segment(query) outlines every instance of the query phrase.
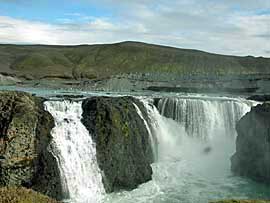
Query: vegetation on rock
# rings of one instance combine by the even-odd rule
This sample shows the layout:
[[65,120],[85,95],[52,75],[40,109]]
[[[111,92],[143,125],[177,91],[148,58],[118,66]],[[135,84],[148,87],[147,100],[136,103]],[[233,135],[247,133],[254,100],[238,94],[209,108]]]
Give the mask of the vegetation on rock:
[[103,171],[103,180],[104,186],[107,192],[117,191],[123,189],[128,190],[136,188],[138,185],[151,180],[152,170],[150,165],[153,161],[153,155],[151,147],[149,135],[143,121],[138,114],[133,103],[137,103],[143,111],[143,105],[137,100],[130,97],[95,97],[84,100],[83,105],[83,123],[89,131],[96,143],[97,156],[97,160],[101,170]]
[[0,203],[61,203],[57,201],[50,198],[46,196],[36,192],[30,189],[28,189],[20,187],[0,187]]
[[2,91],[0,94],[0,186],[20,186],[29,187],[42,193],[57,198],[61,199],[61,188],[60,173],[57,166],[57,162],[53,155],[47,151],[48,144],[50,143],[51,137],[50,132],[54,125],[53,117],[43,108],[43,100],[28,93],[18,92]]

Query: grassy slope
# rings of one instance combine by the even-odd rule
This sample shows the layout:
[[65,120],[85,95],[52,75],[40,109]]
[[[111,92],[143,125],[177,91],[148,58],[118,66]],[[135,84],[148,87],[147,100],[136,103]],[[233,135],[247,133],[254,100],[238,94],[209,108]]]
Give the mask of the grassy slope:
[[10,187],[1,187],[0,190],[0,203],[61,203],[59,202],[54,200],[44,195],[38,193],[32,190],[24,188]]
[[34,46],[0,45],[0,72],[11,73],[29,78],[41,78],[45,77],[68,78],[73,78],[77,79],[84,78],[107,77],[114,74],[139,72],[144,73],[154,72],[155,73],[172,73],[182,75],[198,74],[199,75],[222,75],[255,74],[259,73],[266,74],[270,73],[270,58],[241,57],[218,55],[195,50],[180,49],[134,42],[122,42],[124,43],[97,45],[65,46]]

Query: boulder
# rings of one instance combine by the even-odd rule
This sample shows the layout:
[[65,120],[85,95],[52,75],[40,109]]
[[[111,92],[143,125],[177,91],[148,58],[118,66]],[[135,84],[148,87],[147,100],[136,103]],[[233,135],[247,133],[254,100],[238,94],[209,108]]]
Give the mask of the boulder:
[[50,152],[48,152],[47,148],[51,140],[50,130],[55,126],[53,118],[43,107],[43,101],[41,98],[35,97],[27,93],[19,92],[2,91],[0,94],[0,186],[22,186],[36,190],[42,193],[58,199],[60,199],[62,194],[60,175],[57,165],[57,161]]
[[249,113],[248,113],[237,123],[236,128],[238,136],[236,142],[236,153],[232,156],[231,161],[231,168],[234,173],[241,176],[245,176],[260,182],[270,183],[270,103],[264,103],[264,104],[253,107]]
[[102,170],[103,182],[106,192],[110,192],[122,190],[130,190],[135,188],[140,184],[144,183],[151,180],[152,170],[150,165],[153,161],[153,155],[149,135],[142,119],[138,114],[134,105],[135,102],[141,110],[145,114],[143,105],[137,100],[131,97],[95,97],[84,100],[82,105],[83,111],[82,123],[85,125],[96,144],[97,155],[97,159],[100,169]]

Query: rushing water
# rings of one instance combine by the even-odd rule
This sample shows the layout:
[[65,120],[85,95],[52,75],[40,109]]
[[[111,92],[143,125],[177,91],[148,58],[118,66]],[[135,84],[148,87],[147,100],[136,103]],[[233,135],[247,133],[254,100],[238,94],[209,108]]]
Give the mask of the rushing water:
[[149,101],[142,99],[151,121],[150,126],[158,141],[158,159],[156,163],[152,164],[153,172],[153,180],[140,186],[139,188],[130,192],[125,192],[115,193],[107,196],[107,203],[112,202],[123,203],[127,202],[142,203],[150,202],[157,203],[206,203],[211,200],[232,198],[245,199],[270,199],[270,188],[264,185],[256,183],[247,179],[233,176],[230,170],[230,157],[235,151],[235,138],[236,134],[234,126],[236,121],[240,119],[244,114],[250,110],[252,103],[241,99],[210,100],[194,98],[176,98],[174,99],[163,99],[159,101],[158,109],[151,105]]
[[138,115],[142,118],[150,136],[153,150],[155,150],[156,160],[152,165],[153,171],[153,180],[143,184],[133,191],[126,191],[109,194],[105,194],[101,179],[101,174],[97,164],[95,146],[87,130],[80,121],[82,112],[81,102],[59,101],[46,101],[45,106],[55,119],[55,127],[52,131],[53,141],[51,145],[51,149],[58,162],[62,177],[62,182],[71,203],[94,203],[98,202],[113,203],[146,203],[150,202],[157,203],[206,203],[210,200],[229,198],[254,199],[270,199],[270,188],[244,178],[233,176],[230,170],[230,158],[235,150],[235,124],[244,114],[250,110],[252,103],[242,99],[186,98],[173,98],[161,99],[158,103],[158,109],[153,105],[151,99],[140,98],[147,111],[148,118],[145,117],[135,103]]
[[250,110],[250,103],[242,101],[226,100],[208,100],[200,99],[178,98],[167,98],[161,99],[158,103],[158,108],[162,115],[166,117],[171,118],[175,120],[185,127],[186,132],[190,136],[206,139],[213,137],[216,135],[216,130],[221,130],[229,136],[235,135],[235,124],[244,114]]
[[51,113],[55,120],[55,126],[52,131],[53,140],[51,144],[51,148],[52,152],[57,159],[62,178],[62,183],[67,193],[69,202],[74,203],[76,202],[81,203],[85,203],[100,202],[105,192],[102,183],[101,175],[97,164],[96,155],[96,148],[87,130],[81,122],[82,109],[81,102],[59,101],[49,101],[45,103],[46,109]]

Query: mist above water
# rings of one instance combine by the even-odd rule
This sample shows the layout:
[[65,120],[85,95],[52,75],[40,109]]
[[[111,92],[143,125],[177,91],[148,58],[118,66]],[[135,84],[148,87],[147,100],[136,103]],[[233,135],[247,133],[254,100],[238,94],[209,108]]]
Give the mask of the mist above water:
[[[173,101],[161,100],[158,106],[159,110],[151,104],[150,100],[141,99],[147,109],[148,114],[153,135],[157,137],[157,144],[158,158],[156,163],[152,164],[153,172],[153,180],[140,186],[138,189],[128,192],[115,193],[107,196],[107,202],[135,202],[176,203],[180,202],[187,203],[205,203],[211,200],[231,198],[248,199],[263,199],[270,198],[269,188],[265,186],[243,178],[233,176],[230,169],[230,157],[235,151],[235,141],[236,137],[235,124],[244,114],[250,110],[252,103],[240,100],[230,100],[222,101],[178,98]],[[161,115],[167,113],[166,117]]]
[[68,197],[67,202],[78,203],[92,203],[96,202],[115,203],[144,203],[148,202],[159,203],[206,203],[210,200],[229,198],[254,199],[263,199],[270,198],[269,188],[246,179],[233,176],[230,170],[230,158],[235,150],[235,124],[251,107],[252,103],[241,100],[220,100],[192,98],[161,99],[157,108],[153,105],[151,100],[141,98],[147,112],[147,116],[143,115],[139,107],[135,104],[138,115],[142,118],[150,136],[156,160],[152,165],[153,173],[152,181],[143,184],[133,191],[126,191],[109,194],[105,194],[101,178],[101,173],[97,165],[95,146],[87,130],[80,121],[82,112],[81,102],[59,101],[46,101],[45,106],[55,119],[55,127],[52,131],[53,141],[51,145],[51,149],[58,162],[62,178],[62,182]]

